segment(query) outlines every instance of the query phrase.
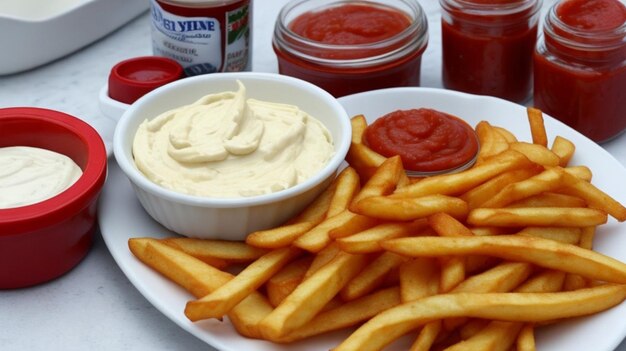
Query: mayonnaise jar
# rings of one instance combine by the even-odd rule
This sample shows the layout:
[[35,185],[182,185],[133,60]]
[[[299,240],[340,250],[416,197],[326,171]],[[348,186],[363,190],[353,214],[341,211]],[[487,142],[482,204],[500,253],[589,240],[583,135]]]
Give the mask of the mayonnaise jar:
[[334,153],[333,142],[329,132],[321,122],[295,106],[246,98],[246,87],[238,81],[238,90],[234,92],[224,92],[205,96],[191,104],[168,111],[151,120],[144,121],[139,127],[133,142],[133,154],[136,166],[150,180],[166,188],[191,195],[221,198],[248,197],[277,192],[300,183],[311,177],[325,166]]
[[37,203],[51,198],[65,190],[75,183],[82,174],[80,167],[70,158],[62,154],[45,149],[25,146],[0,147],[0,209],[5,209],[19,207]]

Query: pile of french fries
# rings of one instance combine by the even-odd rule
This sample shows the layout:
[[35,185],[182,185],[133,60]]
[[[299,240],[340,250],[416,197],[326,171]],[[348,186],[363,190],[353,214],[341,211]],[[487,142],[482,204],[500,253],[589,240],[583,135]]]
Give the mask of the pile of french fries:
[[241,335],[285,344],[336,330],[353,327],[353,333],[333,350],[380,350],[405,334],[415,337],[410,350],[514,350],[535,350],[534,327],[566,318],[597,313],[622,302],[626,297],[626,264],[592,250],[595,229],[611,216],[621,222],[626,220],[626,208],[592,184],[590,168],[568,165],[576,146],[558,135],[549,148],[541,111],[528,108],[532,142],[522,142],[505,129],[481,121],[475,128],[481,145],[475,166],[459,173],[415,179],[407,177],[399,157],[384,158],[362,143],[362,135],[367,125],[363,115],[352,118],[353,136],[347,166],[321,195],[301,213],[280,227],[251,233],[245,243],[183,238],[132,238],[128,245],[137,258],[189,291],[196,299],[188,302],[184,312],[191,321],[227,317]]

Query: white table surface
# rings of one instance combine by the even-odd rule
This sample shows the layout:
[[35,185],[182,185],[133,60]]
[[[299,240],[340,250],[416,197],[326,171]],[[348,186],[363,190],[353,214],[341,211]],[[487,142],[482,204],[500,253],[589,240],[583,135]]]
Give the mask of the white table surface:
[[[73,270],[52,282],[30,288],[0,291],[0,350],[93,350],[215,350],[180,328],[155,309],[130,283],[111,257],[101,237],[97,234],[95,243],[87,257]],[[30,71],[8,76],[0,76],[0,107],[23,106],[35,106],[59,110],[89,121],[105,139],[111,140],[115,122],[102,116],[98,107],[98,91],[105,84],[110,68],[119,61],[131,57],[151,54],[149,16],[145,13],[115,32],[85,48],[54,62]],[[254,0],[253,11],[253,71],[277,72],[276,59],[271,47],[271,34],[277,13],[286,0]],[[439,9],[437,0],[420,0],[430,20],[430,42],[423,59],[422,70],[422,86],[441,87]],[[626,166],[626,133],[603,146]],[[2,55],[10,54],[10,48],[3,48]],[[626,341],[617,350],[626,351]],[[544,9],[553,0],[545,0]]]

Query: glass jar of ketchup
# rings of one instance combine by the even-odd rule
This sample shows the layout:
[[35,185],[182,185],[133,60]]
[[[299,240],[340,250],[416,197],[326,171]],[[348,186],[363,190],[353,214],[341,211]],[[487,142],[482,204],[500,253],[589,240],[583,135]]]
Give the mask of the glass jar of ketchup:
[[618,0],[567,0],[558,2],[551,7],[546,16],[543,31],[543,39],[538,42],[534,58],[534,104],[543,111],[572,127],[596,142],[608,141],[626,129],[626,6]]
[[428,28],[426,15],[416,0],[356,1],[329,0],[293,0],[280,11],[275,27],[273,39],[273,48],[277,55],[280,73],[302,79],[317,85],[338,97],[359,92],[390,87],[407,86],[418,86],[420,82],[421,57],[428,43]]
[[439,0],[442,7],[442,73],[443,83],[446,88],[475,94],[495,96],[516,102],[522,102],[529,98],[532,78],[532,55],[536,41],[539,13],[542,0]]

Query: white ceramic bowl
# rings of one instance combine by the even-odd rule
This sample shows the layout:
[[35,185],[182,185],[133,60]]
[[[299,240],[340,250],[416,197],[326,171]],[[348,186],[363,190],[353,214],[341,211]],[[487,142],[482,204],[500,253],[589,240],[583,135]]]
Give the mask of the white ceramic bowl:
[[[150,216],[167,228],[179,234],[191,237],[243,240],[248,233],[278,225],[300,211],[328,186],[345,157],[350,144],[351,132],[349,117],[341,105],[327,92],[305,81],[277,74],[242,72],[238,73],[218,73],[186,78],[163,86],[147,94],[131,105],[118,122],[114,137],[114,153],[119,166],[129,179],[142,205]],[[136,167],[132,155],[132,143],[137,129],[141,122],[155,117],[164,111],[190,103],[207,94],[237,90],[236,79],[245,84],[248,97],[273,102],[293,104],[320,120],[330,131],[334,144],[334,155],[326,166],[310,179],[291,188],[270,194],[243,198],[213,198],[188,195],[164,188],[147,179]]]

